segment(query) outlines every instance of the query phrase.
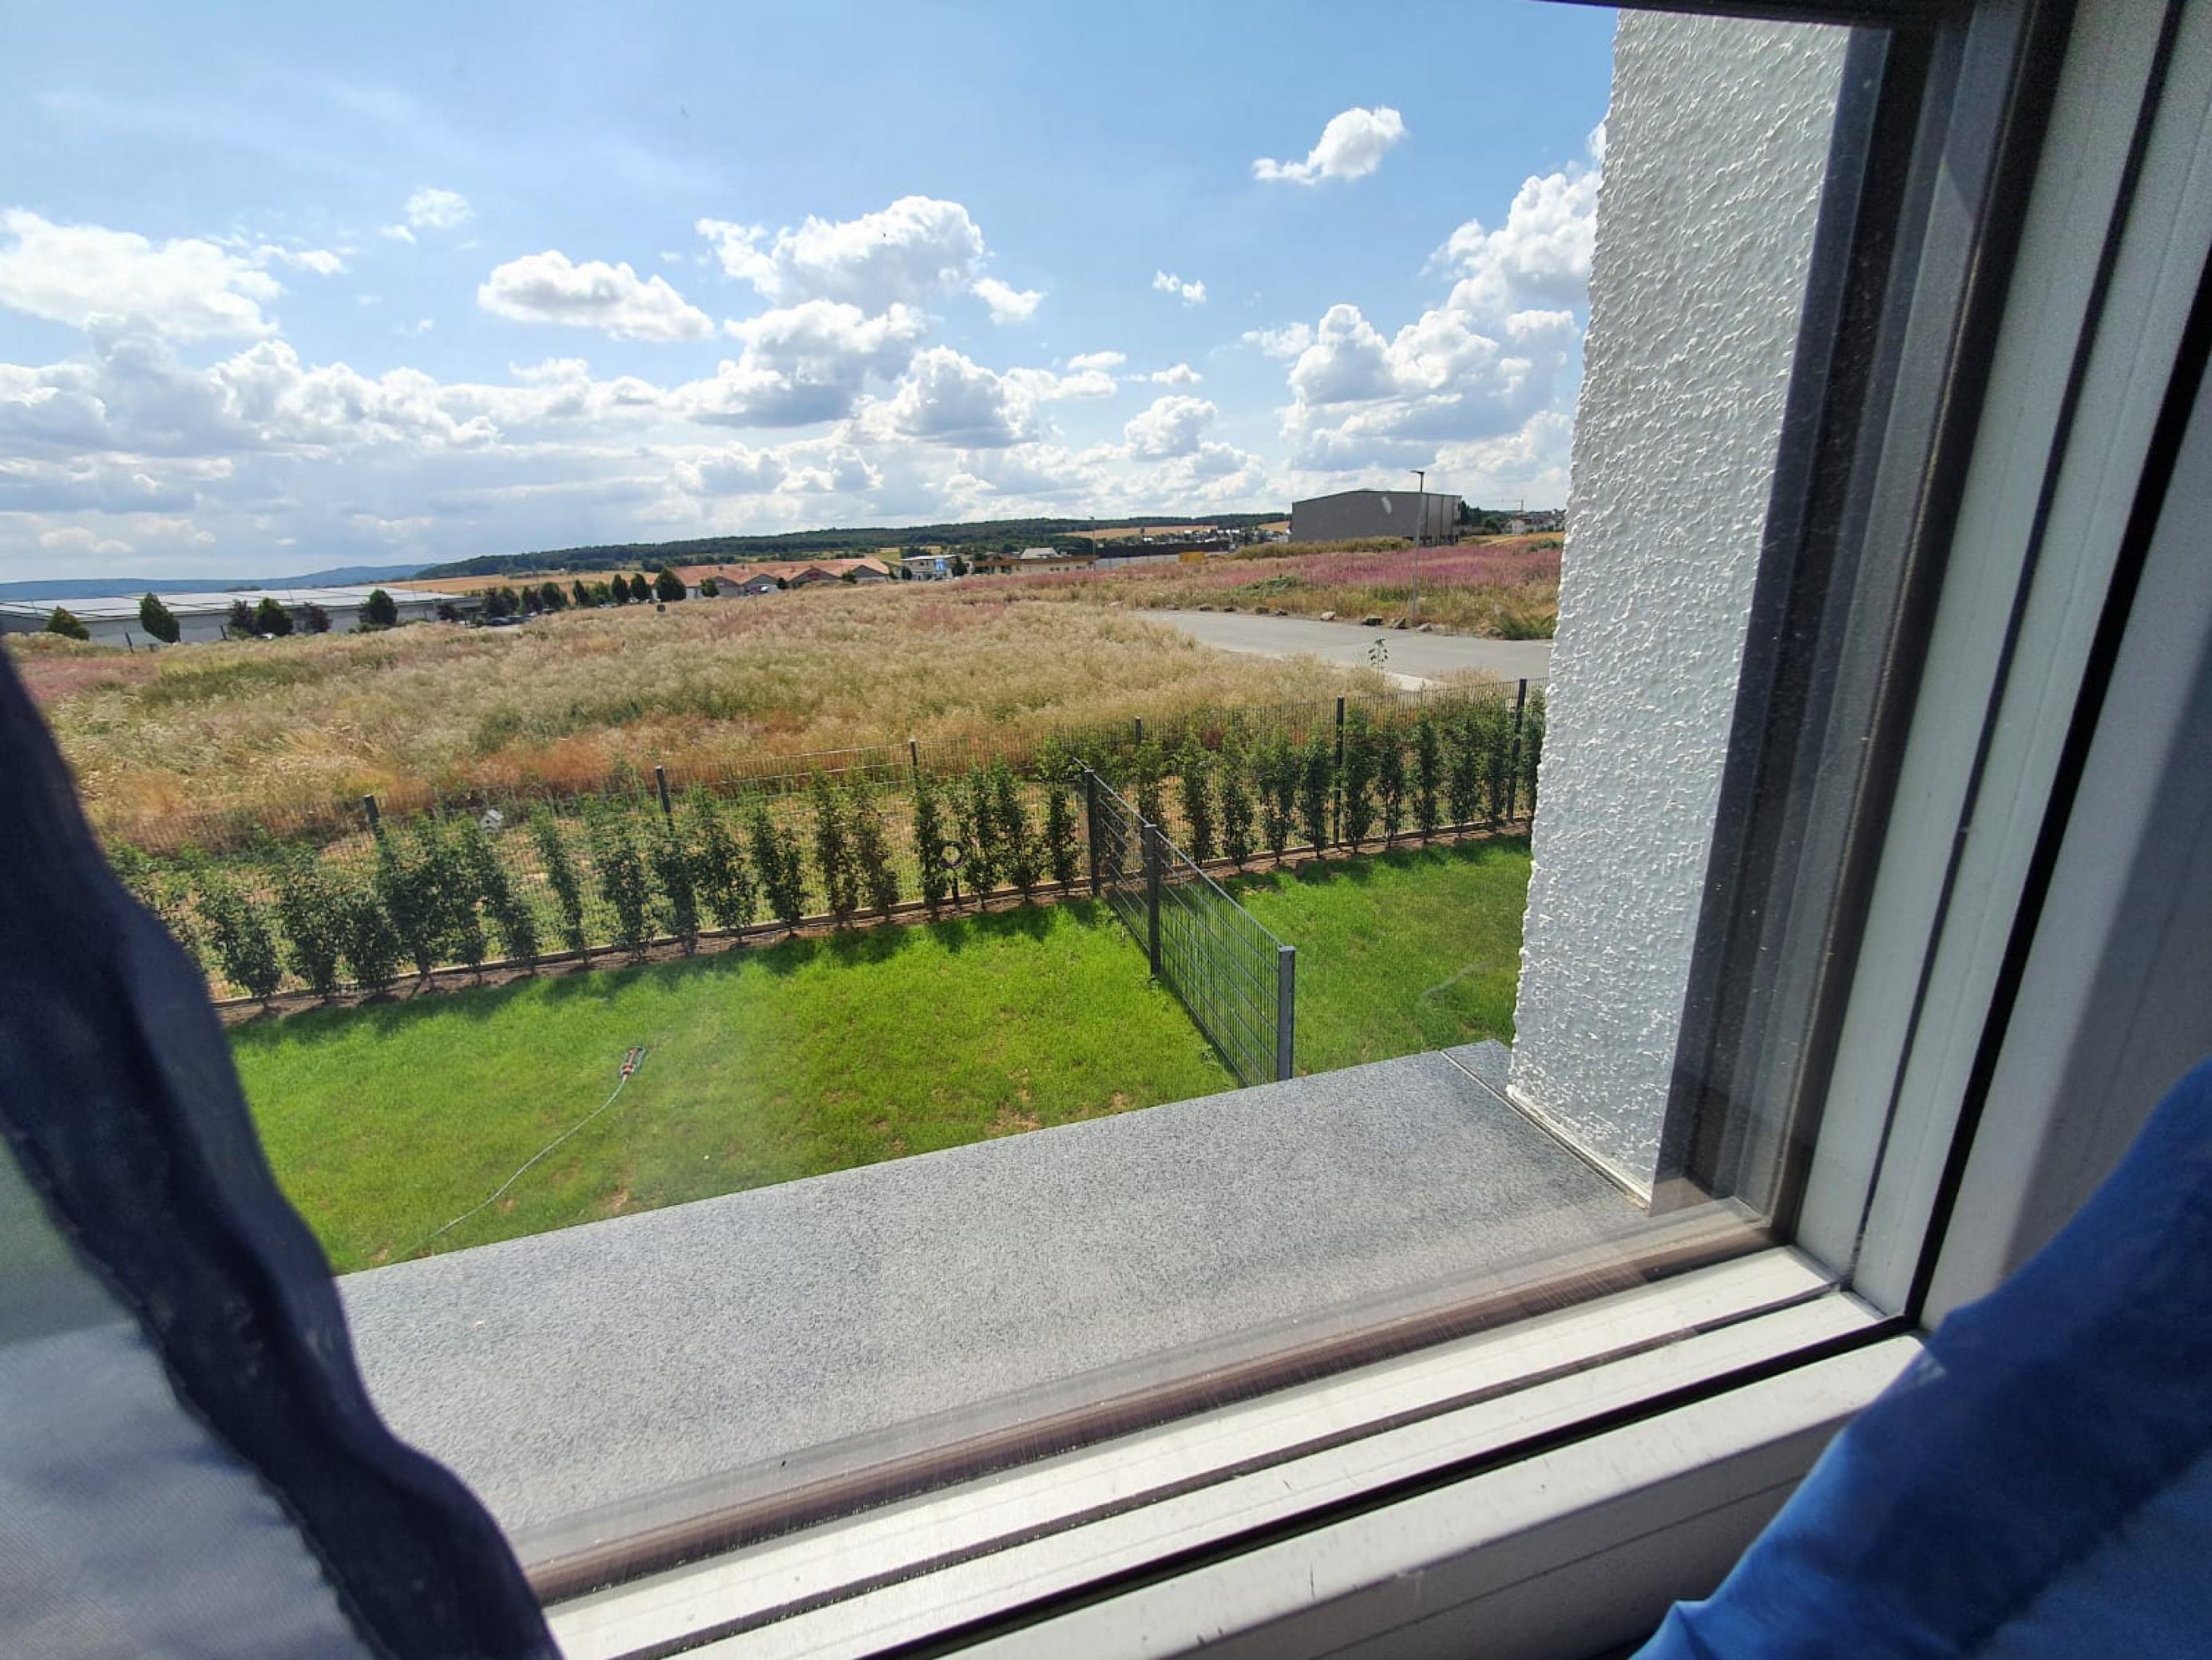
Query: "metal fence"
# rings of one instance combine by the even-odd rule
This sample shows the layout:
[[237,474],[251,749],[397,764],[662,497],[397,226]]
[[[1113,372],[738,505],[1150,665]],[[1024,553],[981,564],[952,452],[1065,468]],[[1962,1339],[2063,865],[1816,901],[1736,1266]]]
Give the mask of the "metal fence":
[[[426,941],[424,917],[399,918],[420,952],[451,966],[531,955],[513,937],[527,934],[538,955],[623,951],[712,932],[778,927],[793,909],[809,923],[866,920],[887,908],[1083,891],[1087,845],[1076,781],[1083,765],[1137,806],[1191,861],[1217,870],[1264,865],[1312,849],[1366,849],[1525,824],[1533,814],[1545,720],[1541,687],[1527,683],[1184,711],[1135,721],[1065,727],[1010,725],[985,739],[920,741],[801,756],[775,755],[714,770],[663,769],[355,798],[304,809],[179,816],[142,835],[109,830],[106,845],[119,873],[192,950],[220,995],[256,994],[254,965],[279,988],[320,990],[312,935],[337,930],[340,983],[368,988],[348,942],[374,944],[368,909],[404,908],[410,871],[454,898],[446,939]],[[763,860],[763,832],[779,842],[790,903],[779,909]],[[932,851],[951,839],[980,855],[957,871],[958,897]],[[824,866],[826,820],[843,820],[842,880]]]
[[1149,821],[1087,766],[1081,770],[1091,891],[1103,897],[1146,952],[1153,974],[1172,989],[1240,1083],[1247,1085],[1295,1074],[1295,948],[1279,940],[1169,839],[1162,826]]

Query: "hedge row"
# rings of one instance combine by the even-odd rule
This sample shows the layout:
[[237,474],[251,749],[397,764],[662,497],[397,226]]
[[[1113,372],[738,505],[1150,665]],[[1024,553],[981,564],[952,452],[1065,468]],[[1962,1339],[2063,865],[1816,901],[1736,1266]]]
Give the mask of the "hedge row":
[[[327,998],[349,987],[373,992],[444,966],[478,969],[495,958],[532,967],[546,954],[616,948],[634,958],[663,938],[693,951],[703,930],[879,916],[912,898],[935,913],[958,897],[1074,886],[1087,873],[1079,777],[1084,758],[1048,740],[1021,773],[1002,757],[947,777],[917,770],[894,792],[863,772],[813,774],[800,788],[730,800],[696,786],[664,806],[649,794],[613,794],[514,813],[430,813],[384,824],[350,848],[270,842],[240,857],[155,859],[125,847],[112,852],[119,873],[221,987],[265,1001],[290,985]],[[1510,704],[1480,697],[1393,724],[1353,708],[1341,733],[1254,734],[1232,718],[1207,741],[1194,725],[1170,749],[1151,737],[1100,763],[1105,775],[1194,860],[1234,861],[1505,822],[1532,813],[1543,721],[1539,701],[1517,728]]]

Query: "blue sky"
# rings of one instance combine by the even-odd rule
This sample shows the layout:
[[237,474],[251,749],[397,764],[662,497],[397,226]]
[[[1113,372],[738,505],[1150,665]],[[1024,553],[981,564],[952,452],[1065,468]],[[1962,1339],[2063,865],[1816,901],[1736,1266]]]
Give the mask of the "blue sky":
[[0,131],[0,576],[240,574],[830,524],[1273,508],[1313,490],[1404,482],[1407,466],[1480,502],[1563,502],[1610,69],[1610,13],[1521,0],[1375,9],[1185,3],[1107,8],[872,5],[744,7],[15,8],[0,19],[0,94],[17,116]]

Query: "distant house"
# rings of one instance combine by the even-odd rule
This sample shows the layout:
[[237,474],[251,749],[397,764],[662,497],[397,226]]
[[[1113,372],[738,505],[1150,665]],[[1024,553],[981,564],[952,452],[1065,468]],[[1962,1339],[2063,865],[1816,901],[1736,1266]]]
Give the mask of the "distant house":
[[746,577],[740,581],[723,585],[722,593],[744,596],[756,596],[778,591],[779,584],[777,578],[772,574],[762,572]]
[[1518,536],[1528,533],[1531,528],[1529,520],[1522,517],[1512,517],[1506,520],[1504,528],[1506,534]]
[[970,569],[976,574],[1008,574],[1019,569],[1021,562],[1019,554],[992,551],[978,551],[967,556]]
[[846,568],[838,573],[842,579],[859,583],[884,582],[896,580],[888,566],[878,561],[865,558],[836,562]]
[[836,574],[818,565],[808,565],[787,578],[788,587],[797,588],[833,582],[838,580]]
[[952,574],[951,564],[952,556],[942,553],[932,554],[908,554],[902,561],[903,568],[915,580],[933,581],[948,579]]

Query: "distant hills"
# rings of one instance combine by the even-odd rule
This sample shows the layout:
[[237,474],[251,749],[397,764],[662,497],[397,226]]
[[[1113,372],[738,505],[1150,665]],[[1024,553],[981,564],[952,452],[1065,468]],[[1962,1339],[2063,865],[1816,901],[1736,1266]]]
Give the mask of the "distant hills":
[[513,554],[489,555],[429,566],[417,573],[422,577],[495,576],[520,572],[647,569],[666,565],[766,561],[911,546],[1044,545],[1077,532],[1202,523],[1229,528],[1278,521],[1285,515],[1280,511],[1258,514],[1152,514],[1123,519],[1044,518],[911,526],[834,528],[757,536],[726,536],[657,543],[592,545]]
[[138,576],[15,581],[0,582],[0,599],[58,599],[136,596],[149,591],[166,593],[217,593],[229,590],[361,585],[411,578],[423,569],[419,564],[337,567],[295,576],[181,579]]

